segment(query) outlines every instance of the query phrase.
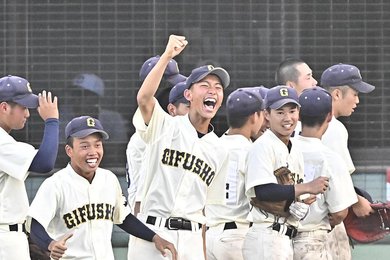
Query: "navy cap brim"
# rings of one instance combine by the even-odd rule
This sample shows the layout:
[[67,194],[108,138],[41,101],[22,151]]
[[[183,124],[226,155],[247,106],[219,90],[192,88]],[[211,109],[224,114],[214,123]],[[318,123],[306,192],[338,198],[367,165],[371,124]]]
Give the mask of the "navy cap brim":
[[174,86],[175,85],[186,80],[188,78],[181,74],[176,74],[166,78],[167,81]]
[[27,108],[33,109],[37,108],[39,104],[38,97],[37,95],[30,93],[25,95],[19,96],[12,98],[12,101]]
[[96,129],[86,129],[84,130],[78,131],[71,135],[70,136],[78,138],[83,138],[94,133],[100,133],[102,136],[104,140],[105,140],[109,139],[109,135],[105,131]]
[[269,108],[274,109],[278,109],[287,104],[290,103],[296,104],[299,108],[300,106],[300,105],[296,100],[288,98],[286,98],[284,99],[278,100],[278,101],[269,106]]
[[187,104],[190,102],[184,97],[182,97],[178,99],[175,101],[169,103],[175,104],[173,103],[181,104],[179,103]]
[[194,83],[196,83],[200,81],[210,74],[215,75],[219,77],[224,88],[226,88],[229,86],[230,82],[230,77],[228,73],[225,69],[218,67],[216,67],[201,75],[196,79],[193,81],[189,87]]
[[369,84],[363,81],[359,81],[361,82],[352,83],[354,84],[350,84],[348,85],[357,91],[363,93],[368,93],[372,92],[375,88],[375,86]]

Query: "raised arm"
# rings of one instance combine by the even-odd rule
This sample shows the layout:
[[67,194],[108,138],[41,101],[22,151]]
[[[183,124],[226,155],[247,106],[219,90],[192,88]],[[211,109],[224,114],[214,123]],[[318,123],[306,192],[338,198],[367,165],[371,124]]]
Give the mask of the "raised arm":
[[154,109],[155,101],[154,96],[157,91],[158,87],[163,76],[165,70],[170,60],[182,52],[188,43],[184,36],[170,35],[166,48],[164,52],[157,63],[145,79],[138,92],[137,97],[137,102],[145,123],[148,124],[151,118]]

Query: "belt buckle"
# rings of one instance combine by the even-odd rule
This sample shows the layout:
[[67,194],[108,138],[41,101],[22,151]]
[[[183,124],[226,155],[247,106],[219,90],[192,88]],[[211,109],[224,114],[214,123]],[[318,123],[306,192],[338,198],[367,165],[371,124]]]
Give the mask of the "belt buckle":
[[[167,228],[170,230],[176,230],[181,229],[179,228],[183,225],[183,221],[182,218],[174,217],[172,217],[167,219]],[[175,227],[172,226],[172,221],[177,221],[175,222],[179,224]]]

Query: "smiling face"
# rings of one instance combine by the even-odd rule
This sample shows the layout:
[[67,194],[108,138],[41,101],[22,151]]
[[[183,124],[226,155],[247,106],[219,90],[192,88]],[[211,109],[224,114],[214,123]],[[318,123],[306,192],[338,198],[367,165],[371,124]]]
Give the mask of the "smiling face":
[[66,152],[69,157],[71,161],[70,163],[74,171],[91,182],[100,163],[103,157],[104,152],[103,149],[102,137],[100,133],[95,133],[82,138],[73,138],[73,144],[72,146],[68,144],[65,147]]
[[265,111],[265,117],[269,123],[270,130],[280,139],[287,144],[291,135],[295,128],[299,117],[299,109],[297,105],[292,103],[289,103],[278,109],[271,109]]
[[210,120],[214,117],[218,110],[221,106],[223,99],[223,87],[219,78],[215,75],[210,74],[203,79],[198,82],[193,84],[189,89],[185,90],[184,95],[186,99],[190,101],[190,107],[189,111],[190,117],[194,120],[206,121],[210,122]]

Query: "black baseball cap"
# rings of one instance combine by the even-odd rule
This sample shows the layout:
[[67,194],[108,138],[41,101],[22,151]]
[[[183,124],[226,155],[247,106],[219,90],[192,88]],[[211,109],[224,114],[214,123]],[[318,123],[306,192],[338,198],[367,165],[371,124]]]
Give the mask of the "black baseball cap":
[[265,98],[265,108],[275,109],[279,109],[286,104],[291,103],[297,104],[295,105],[300,106],[298,99],[298,95],[295,89],[288,86],[283,85],[279,85],[272,88],[268,90],[268,91]]
[[299,102],[301,106],[300,111],[300,115],[313,116],[311,117],[325,115],[332,111],[332,98],[329,92],[322,88],[318,87],[313,88],[305,89],[299,97]]
[[30,84],[27,80],[23,78],[18,76],[9,75],[4,77],[0,78],[0,101],[11,101],[23,106],[27,108],[37,108],[39,104],[38,100],[38,96],[32,93],[32,88],[31,90]]
[[256,112],[264,109],[264,102],[261,96],[259,89],[256,87],[247,87],[245,88],[240,88],[234,91],[228,96],[226,104],[226,110],[229,117],[242,116],[248,116]]
[[230,83],[230,77],[227,71],[224,69],[220,67],[215,67],[211,65],[206,65],[193,69],[189,77],[187,78],[186,83],[186,87],[188,90],[191,86],[191,85],[200,81],[210,74],[216,75],[221,81],[223,87],[226,88]]
[[321,87],[334,87],[347,85],[359,92],[364,93],[368,93],[372,92],[375,88],[375,86],[369,84],[363,81],[361,74],[359,70],[356,66],[348,64],[344,64],[340,63],[332,66],[328,68],[322,73],[321,80]]
[[169,103],[173,104],[177,102],[181,103],[185,103],[186,104],[190,102],[184,97],[184,92],[187,88],[186,87],[186,83],[187,82],[183,81],[174,86],[170,91],[169,96]]
[[109,138],[109,135],[105,132],[101,123],[98,119],[88,116],[81,116],[79,117],[73,118],[67,125],[65,129],[65,138],[67,139],[70,137],[83,138],[94,133],[100,133],[105,140]]

